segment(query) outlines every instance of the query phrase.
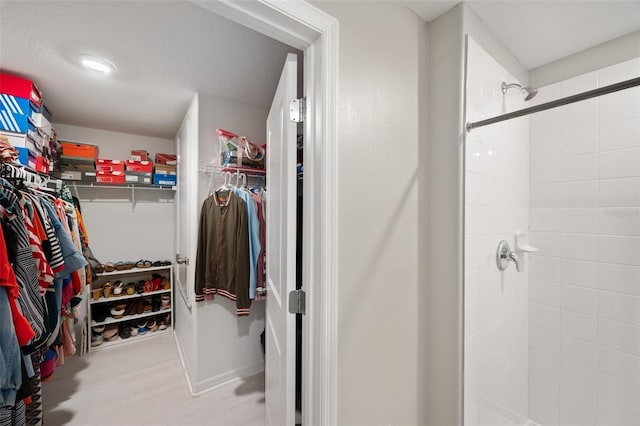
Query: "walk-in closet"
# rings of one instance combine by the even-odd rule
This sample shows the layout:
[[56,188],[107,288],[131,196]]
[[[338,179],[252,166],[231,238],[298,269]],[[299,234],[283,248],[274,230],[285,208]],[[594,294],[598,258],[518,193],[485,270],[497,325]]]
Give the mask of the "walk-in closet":
[[[38,152],[52,164],[39,170],[21,158],[1,163],[3,191],[21,191],[22,197],[57,206],[57,222],[66,206],[78,258],[72,292],[51,291],[51,304],[63,312],[46,312],[49,292],[39,308],[57,321],[47,335],[51,342],[59,335],[60,346],[34,339],[28,341],[38,347],[27,354],[44,368],[30,377],[44,381],[27,405],[16,404],[13,416],[21,416],[27,424],[200,424],[261,425],[266,422],[265,367],[270,360],[269,348],[282,347],[266,330],[268,256],[272,254],[279,279],[292,281],[294,289],[301,286],[303,145],[303,126],[283,116],[285,102],[302,96],[303,53],[191,2],[161,2],[151,6],[144,2],[53,2],[33,4],[15,2],[1,4],[2,51],[0,73],[31,82],[39,91],[48,114],[49,135],[33,130],[46,141],[47,150]],[[301,319],[289,312],[295,326],[287,350],[298,362],[298,374],[292,370],[295,409],[286,418],[301,423]],[[284,239],[269,238],[267,216],[274,210],[279,227],[289,227]],[[86,59],[97,59],[107,70],[86,69]],[[20,128],[2,128],[12,138],[8,146],[20,135]],[[275,133],[290,137],[292,144],[275,143]],[[41,280],[57,277],[53,263],[51,272],[41,271]],[[2,204],[3,219],[7,219],[11,206]],[[272,369],[283,368],[274,354]],[[23,335],[20,346],[24,355],[27,346]],[[138,23],[153,20],[153,28]],[[282,246],[294,255],[285,257]],[[284,286],[279,296],[288,299]],[[281,79],[283,70],[292,78]],[[28,408],[40,408],[34,416]],[[24,424],[11,418],[8,424]],[[281,103],[271,112],[275,99]]]

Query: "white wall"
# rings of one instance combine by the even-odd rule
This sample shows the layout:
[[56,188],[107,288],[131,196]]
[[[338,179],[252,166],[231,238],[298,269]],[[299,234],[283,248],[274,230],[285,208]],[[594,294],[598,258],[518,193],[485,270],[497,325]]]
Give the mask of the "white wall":
[[[531,262],[530,326],[530,418],[542,424],[640,425],[640,88],[634,88],[536,114],[531,117],[531,221],[532,241],[542,249]],[[640,74],[640,58],[540,88],[538,103],[636,77]]]
[[570,78],[629,60],[640,56],[640,30],[636,32],[617,38],[569,56],[531,70],[530,75],[530,84],[534,87],[544,86]]
[[[496,267],[496,249],[500,240],[507,240],[514,251],[514,233],[527,231],[529,222],[529,117],[517,119],[476,129],[466,134],[465,229],[465,296],[464,423],[468,425],[509,424],[517,425],[526,423],[528,412],[528,272],[518,272],[514,264],[510,264],[504,272]],[[511,90],[504,97],[501,90],[501,82],[517,82],[516,78],[510,74],[469,36],[468,46],[466,115],[467,121],[476,121],[526,107],[520,90]],[[518,253],[523,269],[526,261],[522,254]]]
[[390,2],[322,2],[313,4],[340,20],[340,41],[338,96],[338,131],[337,152],[339,188],[337,214],[339,230],[338,301],[338,423],[342,425],[417,425],[417,401],[418,319],[418,184],[419,108],[419,60],[418,47],[423,41],[425,24],[402,4]]
[[[79,196],[92,251],[101,262],[136,261],[141,259],[156,260],[173,260],[174,246],[174,193],[170,191],[136,190],[136,197],[139,201],[133,210],[129,199],[131,190],[100,188],[78,189],[77,195],[72,187],[72,193]],[[175,144],[173,140],[163,139],[60,124],[54,124],[59,140],[72,141],[100,145],[100,158],[115,159],[129,159],[131,149],[146,149],[153,156],[156,152],[175,153]]]
[[427,175],[428,185],[426,189],[426,204],[420,206],[421,211],[428,214],[428,226],[424,233],[427,243],[427,281],[420,300],[427,311],[426,330],[422,335],[421,350],[426,352],[427,370],[420,408],[420,424],[431,425],[456,425],[462,423],[462,336],[463,264],[462,251],[463,229],[463,175],[462,119],[464,49],[463,30],[463,7],[459,5],[429,24],[429,126]]

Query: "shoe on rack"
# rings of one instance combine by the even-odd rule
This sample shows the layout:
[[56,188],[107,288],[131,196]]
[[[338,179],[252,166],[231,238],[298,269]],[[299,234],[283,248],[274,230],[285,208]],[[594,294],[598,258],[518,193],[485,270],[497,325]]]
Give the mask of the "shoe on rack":
[[103,337],[105,341],[113,341],[119,339],[119,328],[117,324],[110,324],[105,327],[105,329],[103,333]]
[[122,294],[124,287],[124,283],[120,280],[116,280],[113,284],[113,294],[114,296],[118,296]]
[[113,284],[109,281],[107,281],[103,286],[102,288],[103,292],[105,298],[108,298],[112,296],[113,290]]

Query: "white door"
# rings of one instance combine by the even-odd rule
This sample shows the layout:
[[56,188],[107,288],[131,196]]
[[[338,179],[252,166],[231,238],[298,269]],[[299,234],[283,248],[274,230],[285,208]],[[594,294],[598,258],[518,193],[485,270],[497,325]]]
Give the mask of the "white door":
[[196,231],[198,216],[197,188],[198,176],[197,172],[198,152],[198,134],[197,130],[198,100],[197,94],[192,101],[179,130],[176,138],[178,154],[176,212],[176,263],[174,269],[174,283],[187,306],[191,305],[194,282],[196,239]]
[[265,386],[266,394],[266,425],[271,426],[293,426],[295,417],[295,315],[288,312],[288,295],[291,290],[295,290],[296,250],[296,124],[289,120],[289,101],[297,97],[297,59],[295,54],[288,54],[273,102],[267,120],[267,176],[266,225],[266,256],[267,260],[266,275],[267,286]]

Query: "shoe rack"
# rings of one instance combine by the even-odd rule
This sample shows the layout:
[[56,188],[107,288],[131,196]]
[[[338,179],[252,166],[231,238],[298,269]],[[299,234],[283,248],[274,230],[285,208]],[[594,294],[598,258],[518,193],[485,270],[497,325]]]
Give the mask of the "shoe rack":
[[[134,268],[126,270],[98,273],[93,283],[87,286],[89,298],[88,321],[89,327],[88,334],[88,346],[91,352],[114,346],[136,342],[146,338],[172,332],[173,311],[174,301],[173,296],[172,265],[154,267]],[[166,278],[160,281],[159,289],[154,289],[150,284],[145,288],[144,283],[153,283],[152,279],[154,275]],[[118,328],[117,338],[107,340],[105,330],[109,330],[111,335],[116,327]],[[133,285],[133,294],[127,294],[127,287]],[[102,339],[98,339],[95,330],[101,330]],[[119,293],[115,288],[118,282],[122,283]],[[167,296],[170,301],[170,306],[166,306]],[[160,329],[161,321],[166,328]],[[169,288],[165,288],[167,280]]]

